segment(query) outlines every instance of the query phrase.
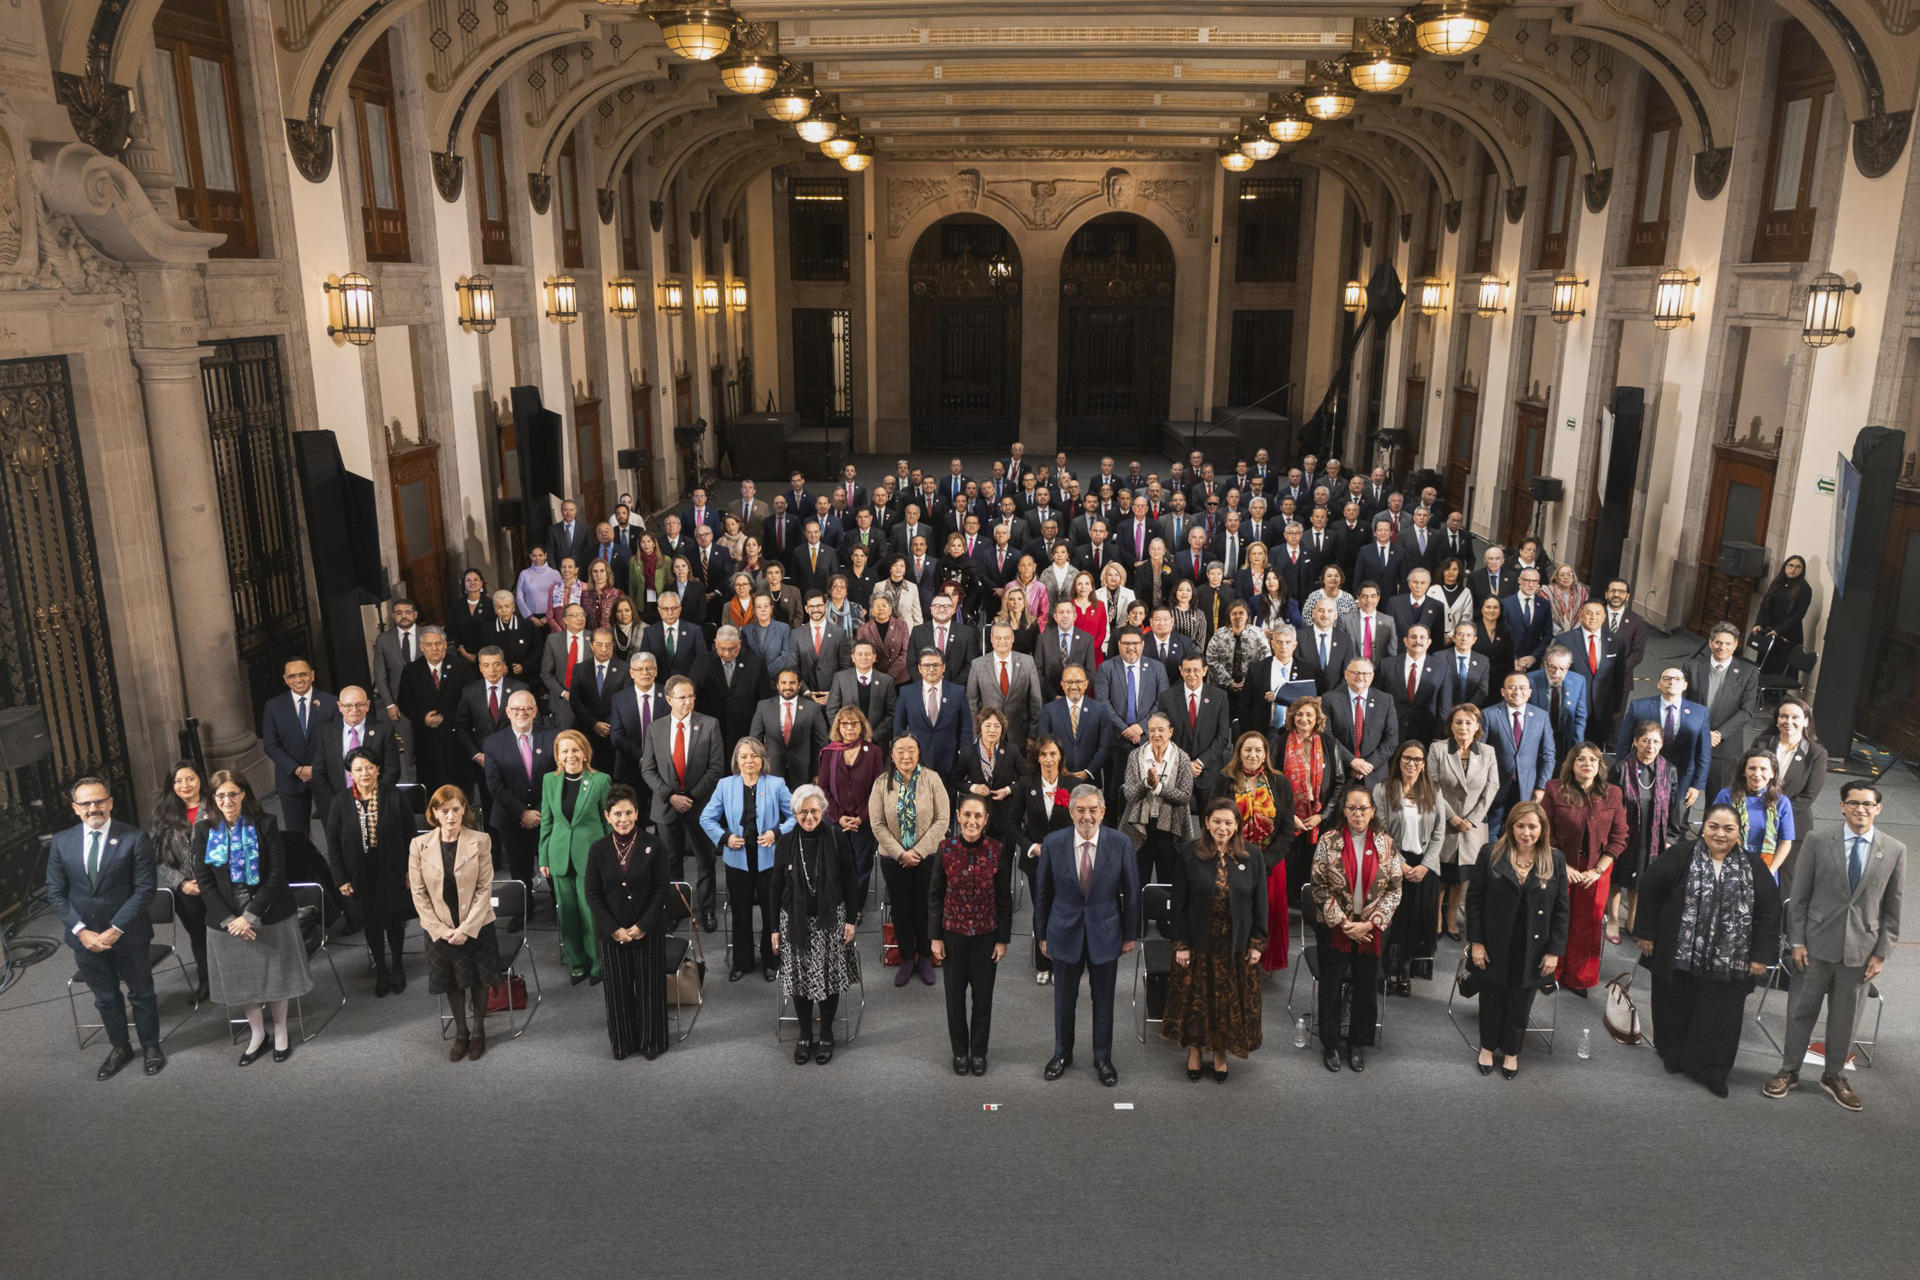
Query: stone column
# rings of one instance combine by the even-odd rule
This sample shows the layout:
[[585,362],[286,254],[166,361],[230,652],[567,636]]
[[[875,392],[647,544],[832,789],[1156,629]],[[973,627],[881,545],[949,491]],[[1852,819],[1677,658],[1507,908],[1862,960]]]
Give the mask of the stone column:
[[189,714],[200,721],[202,740],[209,768],[243,768],[256,788],[271,786],[268,763],[254,727],[248,681],[239,663],[230,583],[202,385],[199,347],[135,349],[131,352],[142,384],[158,503],[158,522],[167,565],[166,593],[171,605],[183,687]]

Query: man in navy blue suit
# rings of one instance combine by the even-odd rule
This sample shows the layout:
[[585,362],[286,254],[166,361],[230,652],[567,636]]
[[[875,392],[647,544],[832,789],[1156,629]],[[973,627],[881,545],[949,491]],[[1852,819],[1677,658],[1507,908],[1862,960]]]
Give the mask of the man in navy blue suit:
[[1094,785],[1100,785],[1100,772],[1120,728],[1117,718],[1105,702],[1088,697],[1089,680],[1085,668],[1077,663],[1064,668],[1061,683],[1063,696],[1049,701],[1043,707],[1036,728],[1036,737],[1053,737],[1061,743],[1063,751],[1062,772],[1066,775]]
[[920,681],[900,687],[894,714],[894,737],[910,732],[920,745],[922,762],[947,782],[951,792],[961,754],[973,741],[972,716],[963,685],[945,680],[946,660],[937,649],[927,648],[918,657]]
[[315,672],[305,657],[295,656],[283,663],[283,679],[289,692],[271,697],[263,710],[262,743],[275,768],[275,791],[279,801],[283,830],[306,835],[312,818],[312,783],[319,730],[339,717],[334,694],[314,690]]
[[1684,698],[1689,686],[1681,667],[1664,668],[1658,679],[1659,696],[1631,700],[1620,720],[1616,750],[1621,759],[1628,757],[1639,723],[1650,721],[1661,726],[1663,737],[1661,752],[1675,772],[1679,809],[1683,814],[1695,805],[1707,783],[1712,753],[1709,711],[1704,704]]
[[1580,625],[1556,638],[1555,643],[1566,647],[1571,657],[1571,671],[1585,677],[1587,698],[1587,722],[1597,726],[1609,725],[1625,697],[1621,677],[1625,669],[1623,645],[1619,636],[1605,630],[1606,606],[1598,600],[1590,600],[1580,609]]
[[1540,579],[1537,569],[1527,569],[1519,575],[1517,592],[1502,599],[1502,613],[1512,635],[1516,670],[1530,672],[1544,661],[1545,651],[1553,636],[1551,608],[1539,593]]
[[483,776],[491,800],[489,818],[499,856],[508,874],[528,886],[529,902],[537,855],[543,777],[554,768],[552,749],[554,730],[534,728],[539,704],[529,690],[512,691],[507,700],[508,725],[482,740]]
[[1072,1063],[1077,1003],[1081,974],[1087,972],[1093,1007],[1093,1049],[1095,1070],[1103,1086],[1116,1086],[1119,1077],[1111,1061],[1115,984],[1120,957],[1134,949],[1139,932],[1140,910],[1137,860],[1130,841],[1118,831],[1101,825],[1106,806],[1098,787],[1084,784],[1073,789],[1069,802],[1073,828],[1049,834],[1042,843],[1034,890],[1034,928],[1038,947],[1053,965],[1055,1032],[1053,1054],[1043,1072],[1046,1081],[1058,1080]]
[[1107,763],[1107,790],[1109,809],[1120,809],[1121,789],[1126,756],[1145,739],[1145,723],[1168,684],[1168,675],[1158,662],[1146,660],[1143,635],[1130,627],[1118,634],[1118,655],[1101,666],[1095,680],[1095,698],[1108,706],[1115,718]]
[[1552,730],[1557,757],[1565,758],[1573,747],[1586,739],[1588,723],[1588,692],[1586,678],[1571,670],[1573,654],[1563,645],[1556,643],[1547,649],[1543,666],[1528,676],[1531,687],[1530,702],[1547,713]]
[[135,1027],[143,1049],[145,1074],[155,1075],[165,1066],[149,950],[153,931],[147,910],[156,891],[157,869],[144,835],[137,827],[112,821],[112,795],[104,780],[89,775],[74,784],[69,798],[80,823],[56,833],[51,842],[46,888],[49,908],[61,920],[81,978],[88,984],[112,1048],[96,1075],[102,1081],[116,1074],[135,1057],[128,1038],[127,1001],[132,1004]]
[[1506,811],[1518,801],[1541,799],[1546,783],[1553,775],[1557,757],[1547,715],[1537,708],[1528,705],[1532,689],[1527,677],[1517,672],[1508,673],[1501,686],[1502,702],[1485,712],[1484,737],[1495,753],[1499,786],[1488,820],[1490,833],[1498,836]]

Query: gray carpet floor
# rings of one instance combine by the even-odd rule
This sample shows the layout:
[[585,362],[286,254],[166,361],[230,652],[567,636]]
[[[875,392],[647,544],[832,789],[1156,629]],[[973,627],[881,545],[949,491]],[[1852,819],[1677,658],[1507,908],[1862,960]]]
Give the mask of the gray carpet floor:
[[[1083,999],[1080,1061],[1065,1080],[1046,1084],[1052,990],[1033,984],[1023,937],[1003,964],[991,1071],[983,1080],[950,1075],[941,989],[892,986],[871,933],[861,939],[870,986],[861,1032],[827,1067],[796,1067],[772,1033],[777,989],[755,978],[729,985],[717,954],[709,1001],[691,1037],[655,1062],[610,1060],[598,988],[567,985],[548,914],[533,930],[547,998],[523,1039],[494,1038],[482,1064],[448,1064],[414,936],[405,994],[376,1001],[357,939],[335,940],[350,1003],[287,1063],[237,1068],[217,1010],[203,1009],[171,1037],[165,1073],[93,1080],[103,1046],[76,1051],[62,984],[72,969],[63,956],[34,968],[0,999],[0,1275],[36,1280],[101,1265],[162,1276],[693,1273],[959,1275],[985,1267],[1037,1275],[1265,1274],[1344,1263],[1389,1274],[1705,1276],[1912,1275],[1920,1231],[1909,1202],[1919,1136],[1920,947],[1902,946],[1883,981],[1887,1012],[1872,1066],[1853,1073],[1867,1111],[1851,1116],[1811,1087],[1775,1103],[1757,1092],[1778,1057],[1750,1022],[1727,1101],[1663,1072],[1651,1050],[1619,1047],[1601,1030],[1599,1003],[1560,996],[1555,1051],[1530,1042],[1518,1081],[1480,1077],[1445,1011],[1447,981],[1387,1002],[1385,1040],[1362,1075],[1325,1073],[1316,1052],[1295,1050],[1286,971],[1266,985],[1265,1046],[1221,1084],[1187,1082],[1178,1049],[1132,1036],[1123,967],[1114,1090],[1092,1078]],[[1920,785],[1897,771],[1883,822],[1909,841],[1920,815]],[[167,1025],[187,1009],[176,972],[160,981]],[[1604,975],[1629,969],[1633,953],[1611,948]],[[1836,784],[1819,807],[1837,821]]]

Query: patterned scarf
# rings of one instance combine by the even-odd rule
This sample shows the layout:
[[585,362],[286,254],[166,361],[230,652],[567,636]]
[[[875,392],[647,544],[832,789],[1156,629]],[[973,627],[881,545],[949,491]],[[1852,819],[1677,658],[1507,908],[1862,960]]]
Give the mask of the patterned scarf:
[[1273,835],[1277,813],[1276,802],[1267,771],[1262,769],[1245,773],[1237,780],[1233,798],[1241,817],[1245,842],[1256,848],[1264,847]]
[[259,881],[259,844],[257,828],[243,817],[237,824],[219,823],[210,830],[205,859],[209,866],[228,866],[231,882],[257,887]]
[[378,840],[379,802],[379,793],[377,789],[362,799],[355,793],[358,804],[363,847],[368,850],[376,849]]
[[1753,850],[1750,838],[1750,808],[1747,802],[1748,797],[1743,795],[1736,811],[1738,826],[1742,847],[1759,853],[1771,869],[1777,843],[1778,803],[1766,805],[1761,844],[1757,850]]
[[1320,809],[1319,796],[1325,769],[1323,740],[1317,732],[1303,741],[1296,735],[1289,732],[1286,742],[1284,770],[1293,795],[1293,816],[1302,821],[1312,818]]
[[903,776],[896,769],[892,774],[892,783],[897,788],[896,805],[896,818],[899,831],[899,839],[903,848],[911,849],[917,838],[917,784],[922,766],[916,765],[912,774]]
[[1718,878],[1713,874],[1711,857],[1704,843],[1696,844],[1686,881],[1682,915],[1678,931],[1673,967],[1710,980],[1733,981],[1747,978],[1751,950],[1755,889],[1747,867],[1730,854]]
[[[1660,847],[1661,833],[1666,832],[1674,789],[1671,783],[1671,767],[1663,756],[1656,756],[1652,766],[1653,773],[1651,809],[1651,823],[1649,829],[1650,848],[1656,850]],[[1641,800],[1638,758],[1630,755],[1621,771],[1621,786],[1627,807],[1637,813]]]

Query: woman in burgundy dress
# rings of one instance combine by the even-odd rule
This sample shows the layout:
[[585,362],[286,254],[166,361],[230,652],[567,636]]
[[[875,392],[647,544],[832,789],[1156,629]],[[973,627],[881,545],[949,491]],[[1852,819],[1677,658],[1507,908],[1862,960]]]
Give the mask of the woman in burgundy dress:
[[1605,781],[1601,749],[1585,741],[1572,748],[1557,778],[1547,783],[1542,803],[1550,822],[1550,843],[1564,857],[1571,907],[1566,951],[1560,966],[1560,981],[1565,988],[1583,999],[1599,979],[1600,961],[1604,945],[1603,916],[1610,896],[1612,864],[1627,848],[1628,830],[1622,788]]

